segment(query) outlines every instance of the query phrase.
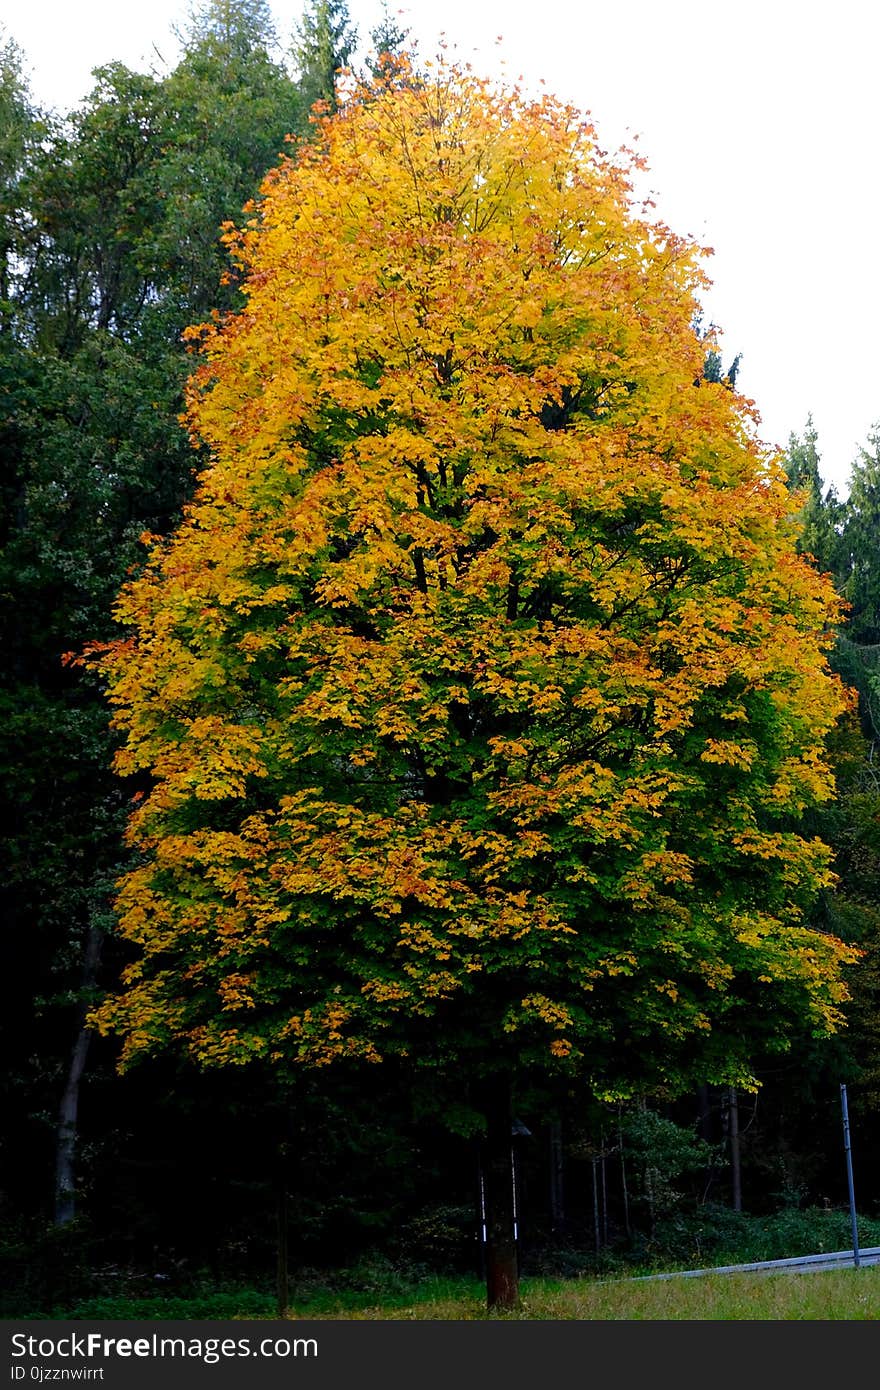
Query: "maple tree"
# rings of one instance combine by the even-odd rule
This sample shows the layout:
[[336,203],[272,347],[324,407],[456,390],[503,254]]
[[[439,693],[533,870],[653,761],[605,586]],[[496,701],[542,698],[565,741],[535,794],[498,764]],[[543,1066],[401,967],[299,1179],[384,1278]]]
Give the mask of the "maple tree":
[[[675,1092],[698,1078],[748,1086],[754,1049],[782,1046],[795,1021],[823,1034],[839,1024],[849,946],[808,924],[808,906],[831,877],[827,846],[797,829],[798,815],[832,791],[822,743],[846,702],[825,658],[836,603],[829,582],[796,554],[796,509],[782,470],[757,443],[749,404],[726,383],[706,379],[697,322],[702,252],[634,203],[631,156],[607,157],[583,116],[548,96],[533,101],[443,63],[410,82],[399,70],[359,88],[268,179],[247,223],[226,235],[243,277],[246,308],[191,331],[205,359],[191,380],[188,424],[211,458],[177,533],[151,541],[148,562],[117,602],[125,636],[90,655],[105,677],[122,740],[116,770],[144,782],[127,831],[140,860],[118,888],[120,931],[137,948],[119,989],[94,1014],[95,1026],[123,1038],[122,1065],[167,1045],[186,1051],[201,1067],[266,1062],[283,1075],[342,1062],[398,1062],[460,1080],[461,1094],[487,1113],[492,1173],[501,1173],[510,1139],[509,1085],[554,1073],[583,1078],[597,1097]],[[490,1302],[515,1297],[515,1268],[503,1210],[493,1199]]]

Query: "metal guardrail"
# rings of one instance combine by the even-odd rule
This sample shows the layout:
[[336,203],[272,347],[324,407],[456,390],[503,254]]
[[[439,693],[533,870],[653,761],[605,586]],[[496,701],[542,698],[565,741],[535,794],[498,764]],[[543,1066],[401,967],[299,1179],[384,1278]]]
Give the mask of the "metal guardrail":
[[[658,1280],[746,1272],[811,1272],[820,1270],[855,1267],[855,1251],[851,1249],[783,1259],[667,1272],[636,1277],[636,1281]],[[880,1263],[880,1247],[858,1248],[858,1265],[871,1265]]]

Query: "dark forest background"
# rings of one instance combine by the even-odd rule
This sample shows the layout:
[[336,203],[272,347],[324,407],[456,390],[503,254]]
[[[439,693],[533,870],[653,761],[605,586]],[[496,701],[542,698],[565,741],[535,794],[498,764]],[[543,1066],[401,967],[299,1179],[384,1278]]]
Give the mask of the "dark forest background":
[[[240,303],[218,229],[238,218],[291,136],[309,139],[312,102],[334,103],[334,72],[354,56],[358,35],[342,0],[312,0],[289,41],[275,34],[264,0],[209,0],[189,18],[176,67],[157,76],[114,64],[95,70],[93,91],[66,117],[37,110],[24,79],[25,57],[10,37],[0,47],[0,751],[4,830],[0,879],[4,930],[0,1166],[0,1273],[6,1317],[73,1309],[86,1297],[175,1296],[206,1284],[270,1290],[285,1237],[292,1278],[368,1281],[379,1271],[480,1273],[480,1138],[462,1130],[453,1098],[410,1095],[389,1070],[304,1078],[293,1095],[252,1074],[203,1075],[167,1060],[118,1076],[114,1046],[83,1026],[88,1007],[117,979],[124,950],[113,934],[112,886],[126,865],[122,834],[130,794],[110,772],[113,743],[106,706],[92,679],[64,656],[112,635],[113,597],[141,557],[140,534],[169,532],[191,493],[201,460],[179,423],[183,383],[195,364],[182,339],[183,328]],[[834,846],[839,885],[816,904],[817,921],[865,951],[851,975],[847,1031],[820,1045],[805,1031],[784,1058],[757,1059],[757,1095],[706,1086],[674,1102],[652,1095],[625,1106],[599,1106],[572,1086],[550,1099],[519,1095],[513,1147],[523,1272],[566,1272],[653,1263],[792,1255],[850,1244],[839,1087],[846,1082],[863,1243],[880,1244],[880,670],[880,435],[870,437],[854,462],[845,500],[823,485],[819,441],[810,421],[789,442],[784,466],[802,507],[801,549],[832,577],[849,606],[832,657],[859,699],[832,739],[838,798],[806,827]],[[369,38],[374,62],[407,42],[389,17]],[[707,349],[705,375],[735,384],[736,368]]]

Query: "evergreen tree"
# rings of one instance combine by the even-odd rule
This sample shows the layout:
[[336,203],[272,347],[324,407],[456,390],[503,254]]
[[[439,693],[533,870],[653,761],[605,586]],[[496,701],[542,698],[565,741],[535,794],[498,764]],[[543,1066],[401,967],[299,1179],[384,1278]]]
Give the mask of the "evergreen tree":
[[851,606],[847,626],[847,633],[851,640],[863,645],[876,646],[880,643],[880,429],[870,433],[867,446],[860,449],[858,457],[852,467],[848,499],[845,507],[842,534],[842,591]]
[[848,712],[829,740],[829,753],[835,776],[836,799],[813,815],[813,826],[834,851],[835,886],[821,895],[814,908],[814,921],[857,945],[863,954],[857,966],[848,972],[851,997],[845,1009],[849,1027],[832,1045],[817,1046],[805,1038],[795,1051],[796,1066],[786,1078],[786,1088],[804,1125],[818,1088],[848,1077],[857,1105],[861,1098],[867,1112],[876,1102],[880,1080],[880,1036],[877,1024],[880,990],[880,847],[875,829],[880,821],[880,786],[876,766],[880,727],[880,646],[876,645],[880,588],[880,478],[875,437],[853,467],[849,495],[842,502],[831,485],[823,491],[817,433],[809,416],[802,438],[792,434],[784,462],[790,487],[803,495],[798,548],[834,578],[836,588],[852,605],[842,613],[830,662],[859,702]]
[[253,52],[276,48],[278,42],[270,5],[266,0],[203,0],[191,8],[188,26],[181,35],[186,51],[191,54],[195,50],[211,53],[231,68],[239,60],[248,58]]
[[10,1122],[46,1152],[45,1118],[62,1105],[58,1212],[69,1219],[78,1086],[86,1056],[82,1017],[95,983],[113,881],[122,868],[122,798],[108,770],[113,749],[105,711],[91,682],[62,662],[64,653],[109,633],[111,600],[125,574],[140,562],[142,532],[164,533],[179,515],[199,463],[179,422],[190,359],[180,336],[188,322],[239,302],[219,235],[223,220],[239,216],[301,117],[297,85],[269,52],[274,42],[265,5],[218,0],[198,12],[177,69],[162,81],[113,63],[96,71],[93,90],[67,121],[35,127],[10,49],[0,75],[0,98],[14,115],[0,142],[0,182],[8,296],[0,354],[0,389],[4,405],[0,585],[0,638],[10,658],[0,680],[2,796],[6,836],[0,873],[15,966],[4,978],[10,994],[1,1021],[7,1046]]
[[374,77],[379,77],[389,62],[400,58],[406,52],[410,33],[409,29],[403,29],[389,11],[387,1],[383,5],[382,18],[371,31],[370,36],[372,48],[371,63],[371,72]]
[[350,19],[346,0],[309,0],[297,29],[293,47],[293,54],[299,76],[300,89],[308,106],[316,102],[324,102],[331,111],[336,109],[336,75],[340,69],[348,65],[357,40],[356,30]]
[[[242,207],[255,195],[267,170],[277,163],[287,140],[305,127],[308,107],[300,89],[274,54],[273,29],[261,36],[256,21],[268,7],[261,3],[210,0],[188,38],[181,61],[162,87],[169,117],[164,156],[159,173],[164,214],[154,228],[150,257],[166,274],[161,311],[172,316],[169,326],[177,349],[181,332],[188,324],[239,303],[219,229],[227,222],[240,219]],[[239,28],[231,23],[237,15]]]
[[784,458],[784,465],[789,486],[793,490],[803,494],[804,500],[799,516],[800,530],[797,549],[812,558],[819,569],[832,574],[839,584],[840,579],[841,555],[840,534],[844,509],[833,486],[829,486],[823,493],[823,483],[820,471],[821,457],[818,448],[818,436],[811,416],[808,415],[802,439],[792,432]]

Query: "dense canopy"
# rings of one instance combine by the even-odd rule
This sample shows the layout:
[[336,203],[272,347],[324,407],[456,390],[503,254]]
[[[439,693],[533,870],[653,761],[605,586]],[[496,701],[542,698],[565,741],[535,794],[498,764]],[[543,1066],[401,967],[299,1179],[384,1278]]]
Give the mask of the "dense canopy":
[[835,606],[830,584],[796,554],[793,508],[782,471],[757,444],[748,405],[726,382],[706,380],[698,321],[702,253],[634,204],[626,155],[609,160],[581,115],[549,98],[533,101],[443,65],[418,78],[398,66],[348,98],[268,179],[249,222],[227,238],[242,271],[245,309],[192,331],[206,357],[190,384],[189,427],[211,456],[184,521],[169,541],[153,540],[145,570],[124,589],[116,613],[127,635],[97,652],[123,739],[117,769],[138,787],[128,835],[140,858],[119,888],[120,928],[137,949],[122,988],[95,1015],[100,1028],[122,1035],[126,1060],[170,1044],[209,1065],[264,1059],[280,1068],[392,1056],[477,1073],[573,1071],[603,1096],[682,1086],[689,1078],[747,1080],[755,1048],[781,1044],[798,1019],[823,1033],[838,1021],[841,965],[854,953],[810,924],[807,910],[830,877],[827,847],[797,829],[802,812],[831,794],[822,742],[845,705],[825,658]]

